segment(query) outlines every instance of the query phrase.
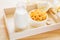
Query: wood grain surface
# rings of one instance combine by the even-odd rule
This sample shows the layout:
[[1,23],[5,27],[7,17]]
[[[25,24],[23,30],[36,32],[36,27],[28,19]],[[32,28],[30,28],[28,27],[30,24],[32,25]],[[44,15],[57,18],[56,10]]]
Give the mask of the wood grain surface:
[[41,34],[35,35],[28,37],[21,39],[17,39],[20,40],[60,40],[60,28],[59,30],[55,30],[55,31],[48,32]]
[[1,20],[0,18],[0,40],[9,40],[8,33],[5,22],[4,18],[3,16]]

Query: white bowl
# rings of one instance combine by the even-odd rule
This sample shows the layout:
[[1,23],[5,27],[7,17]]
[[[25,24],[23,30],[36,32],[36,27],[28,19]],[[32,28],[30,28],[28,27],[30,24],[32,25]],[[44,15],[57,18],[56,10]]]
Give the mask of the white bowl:
[[[46,13],[47,17],[45,20],[41,21],[36,21],[31,18],[29,14],[29,20],[31,25],[34,26],[38,27],[39,26],[45,26],[46,24],[47,18],[48,20],[48,15]],[[29,13],[30,15],[31,10]],[[32,11],[34,11],[33,9]]]

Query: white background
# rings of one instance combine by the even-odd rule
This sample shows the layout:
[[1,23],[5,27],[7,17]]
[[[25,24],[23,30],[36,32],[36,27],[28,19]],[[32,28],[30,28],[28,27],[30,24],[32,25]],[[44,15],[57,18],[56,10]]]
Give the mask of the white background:
[[4,8],[15,7],[18,1],[19,0],[0,0],[0,8]]
[[[20,1],[21,2],[21,1],[26,1],[26,0],[0,0],[0,8],[10,8],[10,7],[15,7],[18,1],[19,2]],[[32,0],[32,1],[36,1],[36,0]],[[31,1],[31,0],[30,1]]]

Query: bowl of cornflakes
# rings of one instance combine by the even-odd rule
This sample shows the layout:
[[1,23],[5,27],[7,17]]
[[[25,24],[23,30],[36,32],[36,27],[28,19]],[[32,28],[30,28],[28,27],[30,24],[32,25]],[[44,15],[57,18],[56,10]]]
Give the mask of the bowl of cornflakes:
[[39,10],[41,9],[35,9],[31,11],[30,10],[29,15],[30,19],[32,23],[33,25],[34,23],[34,26],[41,24],[43,24],[43,26],[46,22],[48,18],[48,16],[46,12],[43,12]]

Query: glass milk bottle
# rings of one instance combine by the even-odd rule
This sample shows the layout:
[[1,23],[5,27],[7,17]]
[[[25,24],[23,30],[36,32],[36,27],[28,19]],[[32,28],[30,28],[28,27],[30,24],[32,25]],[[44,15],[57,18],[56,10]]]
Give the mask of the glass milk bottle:
[[23,29],[30,28],[27,26],[29,22],[28,19],[29,21],[28,17],[28,13],[26,9],[25,8],[26,3],[24,2],[19,2],[17,5],[15,15],[15,24],[17,27],[18,28]]

